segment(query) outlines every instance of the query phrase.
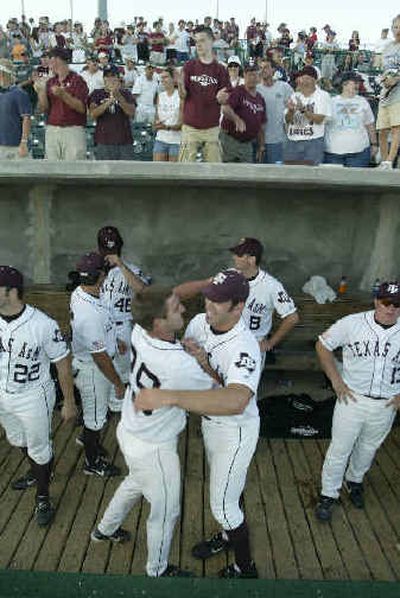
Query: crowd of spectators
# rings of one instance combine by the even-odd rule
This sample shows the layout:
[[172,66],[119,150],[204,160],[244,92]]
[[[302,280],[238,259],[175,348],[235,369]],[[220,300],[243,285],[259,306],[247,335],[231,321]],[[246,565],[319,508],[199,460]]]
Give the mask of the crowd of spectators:
[[0,142],[0,158],[27,157],[31,115],[44,114],[46,126],[46,158],[51,159],[85,159],[87,155],[85,127],[89,118],[94,124],[94,158],[99,159],[133,159],[132,122],[152,127],[155,138],[153,159],[157,161],[206,161],[282,163],[339,164],[346,166],[369,166],[379,157],[375,120],[378,107],[377,91],[382,87],[377,128],[380,132],[382,167],[391,168],[395,162],[400,138],[400,118],[397,86],[400,61],[400,21],[397,16],[392,23],[393,40],[384,28],[373,54],[361,49],[359,32],[353,30],[346,52],[340,50],[334,30],[326,24],[319,33],[316,27],[292,34],[286,23],[281,23],[273,36],[268,25],[252,19],[242,38],[234,17],[225,23],[207,16],[202,23],[180,20],[165,27],[161,18],[150,26],[141,16],[134,23],[111,30],[108,21],[95,20],[92,31],[86,33],[81,24],[66,20],[51,25],[47,17],[41,17],[37,23],[22,16],[21,21],[11,19],[4,30],[0,28]]

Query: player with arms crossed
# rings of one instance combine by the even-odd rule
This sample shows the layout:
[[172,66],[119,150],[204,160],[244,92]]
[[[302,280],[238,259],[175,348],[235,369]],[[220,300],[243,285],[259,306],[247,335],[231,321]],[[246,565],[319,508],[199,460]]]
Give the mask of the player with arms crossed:
[[[374,310],[350,315],[339,320],[320,336],[316,346],[322,368],[331,381],[337,396],[332,425],[332,439],[325,458],[322,473],[322,491],[316,511],[317,519],[329,522],[345,476],[345,488],[354,507],[364,508],[363,478],[370,468],[376,452],[383,442],[391,429],[396,412],[400,405],[400,284],[384,282],[378,289]],[[332,352],[341,346],[343,355],[343,373],[339,372]]]
[[81,395],[84,425],[82,438],[86,457],[83,470],[85,474],[106,477],[117,476],[120,470],[103,459],[103,450],[100,444],[100,433],[106,422],[109,397],[113,386],[115,387],[115,394],[122,400],[125,390],[125,386],[115,369],[112,359],[116,351],[116,330],[108,309],[104,307],[99,297],[100,289],[105,277],[105,264],[102,256],[94,252],[83,255],[76,266],[79,274],[80,284],[72,293],[70,301],[73,366],[75,377],[75,383]]
[[[246,327],[252,332],[259,343],[262,356],[262,366],[264,365],[267,352],[273,350],[299,321],[299,317],[294,303],[280,282],[265,271],[260,268],[261,261],[264,249],[260,241],[254,238],[247,237],[241,239],[238,244],[229,249],[233,254],[235,268],[245,276],[249,283],[249,295],[246,301],[241,317]],[[183,300],[199,292],[209,284],[210,279],[184,283],[176,287],[175,290]],[[274,310],[282,318],[282,322],[270,337]]]
[[52,442],[50,438],[53,408],[55,403],[55,387],[50,375],[50,362],[55,364],[64,398],[64,402],[61,413],[64,421],[72,419],[76,416],[69,350],[56,322],[38,309],[24,303],[24,285],[22,273],[9,266],[0,266],[0,421],[11,445],[19,447],[30,462],[31,470],[27,475],[11,484],[13,488],[20,491],[36,484],[36,520],[39,526],[47,526],[53,518],[54,510],[49,499],[49,487],[53,458]]
[[164,407],[177,407],[203,415],[202,430],[210,471],[210,502],[213,515],[223,530],[208,540],[204,540],[193,547],[192,553],[195,558],[206,559],[231,547],[234,551],[235,562],[220,571],[220,577],[237,578],[258,578],[257,569],[251,557],[248,528],[239,502],[245,483],[248,468],[256,448],[259,432],[259,416],[256,400],[256,394],[259,381],[261,359],[259,346],[255,338],[244,326],[241,317],[249,292],[249,284],[245,277],[233,268],[217,274],[204,290],[206,313],[197,315],[189,324],[185,334],[187,348],[198,360],[204,369],[220,382],[217,388],[206,391],[193,391],[177,390],[144,389],[140,391],[135,403],[138,409],[146,410]]
[[[124,384],[128,383],[130,370],[129,347],[133,323],[131,305],[135,293],[143,291],[146,286],[150,284],[149,278],[145,277],[140,268],[133,264],[125,262],[121,256],[123,244],[123,240],[118,228],[111,226],[105,226],[98,231],[97,241],[99,254],[104,256],[108,272],[100,290],[100,299],[102,303],[110,312],[116,327],[118,349],[113,360],[115,369],[121,378]],[[120,412],[122,407],[122,401],[117,398],[113,387],[110,394],[109,405],[110,411]]]
[[135,406],[135,395],[143,388],[206,389],[211,388],[212,380],[204,372],[195,359],[185,351],[181,343],[176,340],[176,333],[182,329],[184,308],[176,295],[169,290],[152,287],[141,296],[134,297],[133,308],[137,322],[134,327],[131,342],[131,372],[129,385],[123,404],[121,420],[117,429],[117,438],[130,472],[117,490],[97,528],[93,531],[91,537],[93,541],[111,540],[119,543],[130,539],[130,534],[120,526],[133,506],[143,495],[150,504],[151,509],[147,524],[147,538],[148,554],[146,572],[151,577],[165,577],[188,576],[189,572],[181,570],[176,566],[168,563],[168,559],[174,527],[180,511],[180,465],[177,450],[178,437],[186,423],[186,413],[181,407],[167,406],[148,412],[136,411]]

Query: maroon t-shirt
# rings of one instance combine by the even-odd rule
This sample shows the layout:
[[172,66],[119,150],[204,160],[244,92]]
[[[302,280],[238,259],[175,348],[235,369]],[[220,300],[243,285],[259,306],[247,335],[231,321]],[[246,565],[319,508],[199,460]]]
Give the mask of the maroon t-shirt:
[[[164,45],[163,41],[165,40],[165,35],[161,32],[151,32],[149,35],[149,43],[151,47],[151,50],[155,52],[163,52],[165,43]],[[161,39],[161,44],[160,42]]]
[[[129,145],[133,143],[131,128],[131,121],[130,117],[126,115],[118,103],[107,109],[102,115],[97,118],[94,138],[95,144],[114,145]],[[93,105],[98,106],[108,99],[109,93],[104,89],[97,89],[92,92],[88,99],[88,106]],[[134,97],[127,89],[121,89],[121,93],[125,99],[130,104],[136,104]]]
[[230,94],[228,103],[234,111],[246,124],[246,130],[242,133],[235,131],[235,124],[230,120],[224,117],[221,124],[221,128],[231,136],[240,141],[251,141],[257,138],[259,132],[261,127],[266,121],[266,107],[264,99],[258,91],[255,96],[246,90],[245,85],[239,85]]
[[[59,97],[55,96],[52,92],[52,88],[61,85],[57,75],[48,80],[46,85],[47,95],[49,102],[48,124],[55,126],[86,126],[86,113],[81,114],[69,106]],[[62,83],[62,85],[70,95],[79,99],[86,106],[88,94],[88,88],[84,79],[78,74],[70,70],[67,76]]]
[[206,129],[219,126],[221,106],[216,99],[216,95],[219,90],[225,87],[229,91],[231,87],[227,69],[216,61],[209,64],[204,64],[197,58],[186,63],[183,68],[184,74],[184,83],[187,93],[184,103],[183,116],[183,123],[198,129]]

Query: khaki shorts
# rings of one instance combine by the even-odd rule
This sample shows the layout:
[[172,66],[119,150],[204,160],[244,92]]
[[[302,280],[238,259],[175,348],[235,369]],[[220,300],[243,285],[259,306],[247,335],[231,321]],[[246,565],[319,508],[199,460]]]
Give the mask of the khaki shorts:
[[179,162],[196,162],[198,150],[202,152],[204,162],[217,163],[221,162],[221,151],[219,139],[219,127],[215,127],[208,129],[199,129],[186,125],[182,125],[182,132],[181,145],[179,157]]
[[391,129],[389,128],[400,126],[400,101],[393,104],[386,106],[379,106],[378,115],[376,125],[377,130],[385,129]]

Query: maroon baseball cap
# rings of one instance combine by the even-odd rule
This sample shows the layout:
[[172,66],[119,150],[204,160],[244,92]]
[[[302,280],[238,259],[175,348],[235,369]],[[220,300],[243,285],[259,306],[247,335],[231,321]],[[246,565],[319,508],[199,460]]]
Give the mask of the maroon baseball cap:
[[103,270],[104,270],[105,266],[104,257],[98,253],[94,252],[90,252],[83,255],[79,260],[76,266],[77,271],[82,275],[89,275],[98,273]]
[[216,274],[210,283],[204,288],[202,292],[205,297],[214,302],[219,303],[230,301],[246,301],[249,294],[249,284],[247,279],[238,271],[234,269],[227,269]]
[[392,299],[395,301],[400,301],[400,283],[396,281],[391,282],[383,282],[379,287],[376,297],[378,299]]
[[0,265],[0,287],[23,289],[24,284],[23,277],[22,273],[13,267],[5,265]]
[[121,249],[123,245],[123,240],[119,231],[116,227],[110,226],[105,226],[98,231],[97,239],[98,243],[98,247],[100,251],[111,254]]
[[254,238],[245,237],[240,240],[238,244],[234,246],[229,248],[229,250],[236,255],[241,256],[246,254],[251,256],[255,256],[259,261],[262,256],[264,248],[261,242]]

